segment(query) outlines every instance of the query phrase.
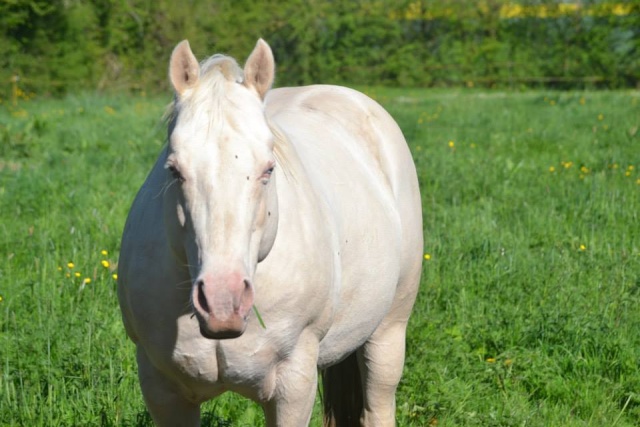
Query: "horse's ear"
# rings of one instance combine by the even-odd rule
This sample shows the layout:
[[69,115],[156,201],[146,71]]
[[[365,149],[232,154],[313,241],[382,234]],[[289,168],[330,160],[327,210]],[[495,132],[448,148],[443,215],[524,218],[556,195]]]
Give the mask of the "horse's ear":
[[190,48],[188,40],[184,40],[175,47],[172,53],[170,61],[169,74],[170,80],[177,95],[180,96],[187,90],[194,86],[198,79],[199,73],[199,65],[195,57]]
[[271,87],[273,83],[275,74],[275,63],[272,51],[269,45],[263,39],[259,39],[254,49],[245,63],[244,72],[244,85],[247,87],[256,91],[260,97],[264,99],[265,94]]

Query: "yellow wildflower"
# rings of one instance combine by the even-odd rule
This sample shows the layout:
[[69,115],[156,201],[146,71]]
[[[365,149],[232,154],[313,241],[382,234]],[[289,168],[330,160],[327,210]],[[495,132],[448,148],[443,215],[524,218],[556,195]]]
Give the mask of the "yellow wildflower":
[[454,148],[455,146],[455,145],[454,141],[450,140],[448,143],[448,145],[450,148]]
[[584,244],[580,244],[579,249],[581,251],[585,251],[586,249],[586,245]]
[[487,358],[486,361],[488,363],[495,363],[496,361],[496,359],[491,357],[489,358]]
[[601,112],[597,117],[599,121],[602,121],[604,118],[604,116]]
[[118,279],[118,277],[117,273],[114,273],[112,276],[113,279],[116,280]]
[[549,168],[549,172],[553,173],[554,171],[555,173],[555,168],[554,166],[550,166]]
[[83,282],[84,284],[88,284],[91,283],[91,278],[87,277],[85,278],[84,278]]
[[2,295],[0,295],[0,303],[3,302],[4,299]]
[[110,266],[110,262],[107,260],[102,260],[101,263],[104,268],[109,268]]
[[108,251],[106,250],[102,250],[101,253],[101,255],[105,256],[108,255]]
[[75,265],[74,264],[73,262],[69,262],[68,261],[67,266],[69,269],[73,269]]
[[424,255],[424,259],[427,261],[429,261],[431,259],[431,255],[429,253],[425,253]]
[[75,274],[74,272],[75,277],[80,277],[81,275],[81,273],[80,272],[76,272]]

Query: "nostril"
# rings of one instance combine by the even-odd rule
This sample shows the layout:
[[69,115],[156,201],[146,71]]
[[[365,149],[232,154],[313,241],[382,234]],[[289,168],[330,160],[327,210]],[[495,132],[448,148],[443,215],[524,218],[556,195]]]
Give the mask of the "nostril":
[[198,302],[200,306],[206,313],[210,313],[210,311],[207,300],[204,293],[204,282],[203,280],[199,280],[196,284],[197,288],[197,294]]
[[244,283],[245,291],[250,289],[251,287],[251,283],[248,279],[244,279]]

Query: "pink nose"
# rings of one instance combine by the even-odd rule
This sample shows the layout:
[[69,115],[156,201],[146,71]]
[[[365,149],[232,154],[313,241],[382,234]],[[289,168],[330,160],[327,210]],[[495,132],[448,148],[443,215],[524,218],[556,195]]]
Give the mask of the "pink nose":
[[254,294],[252,285],[249,279],[242,275],[233,273],[220,276],[202,275],[196,281],[192,291],[192,301],[195,313],[200,325],[200,331],[204,337],[214,339],[223,339],[239,337],[245,331],[248,315],[253,303]]

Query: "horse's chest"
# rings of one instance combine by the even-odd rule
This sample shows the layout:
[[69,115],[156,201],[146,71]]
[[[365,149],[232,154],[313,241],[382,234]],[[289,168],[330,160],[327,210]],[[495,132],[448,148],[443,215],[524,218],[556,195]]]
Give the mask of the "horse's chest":
[[185,390],[189,390],[195,400],[206,400],[227,391],[235,391],[252,398],[262,398],[270,393],[275,384],[275,375],[278,362],[283,356],[268,345],[260,344],[261,340],[250,337],[250,333],[239,339],[220,341],[210,340],[195,336],[179,340],[173,350],[170,363],[173,374]]

